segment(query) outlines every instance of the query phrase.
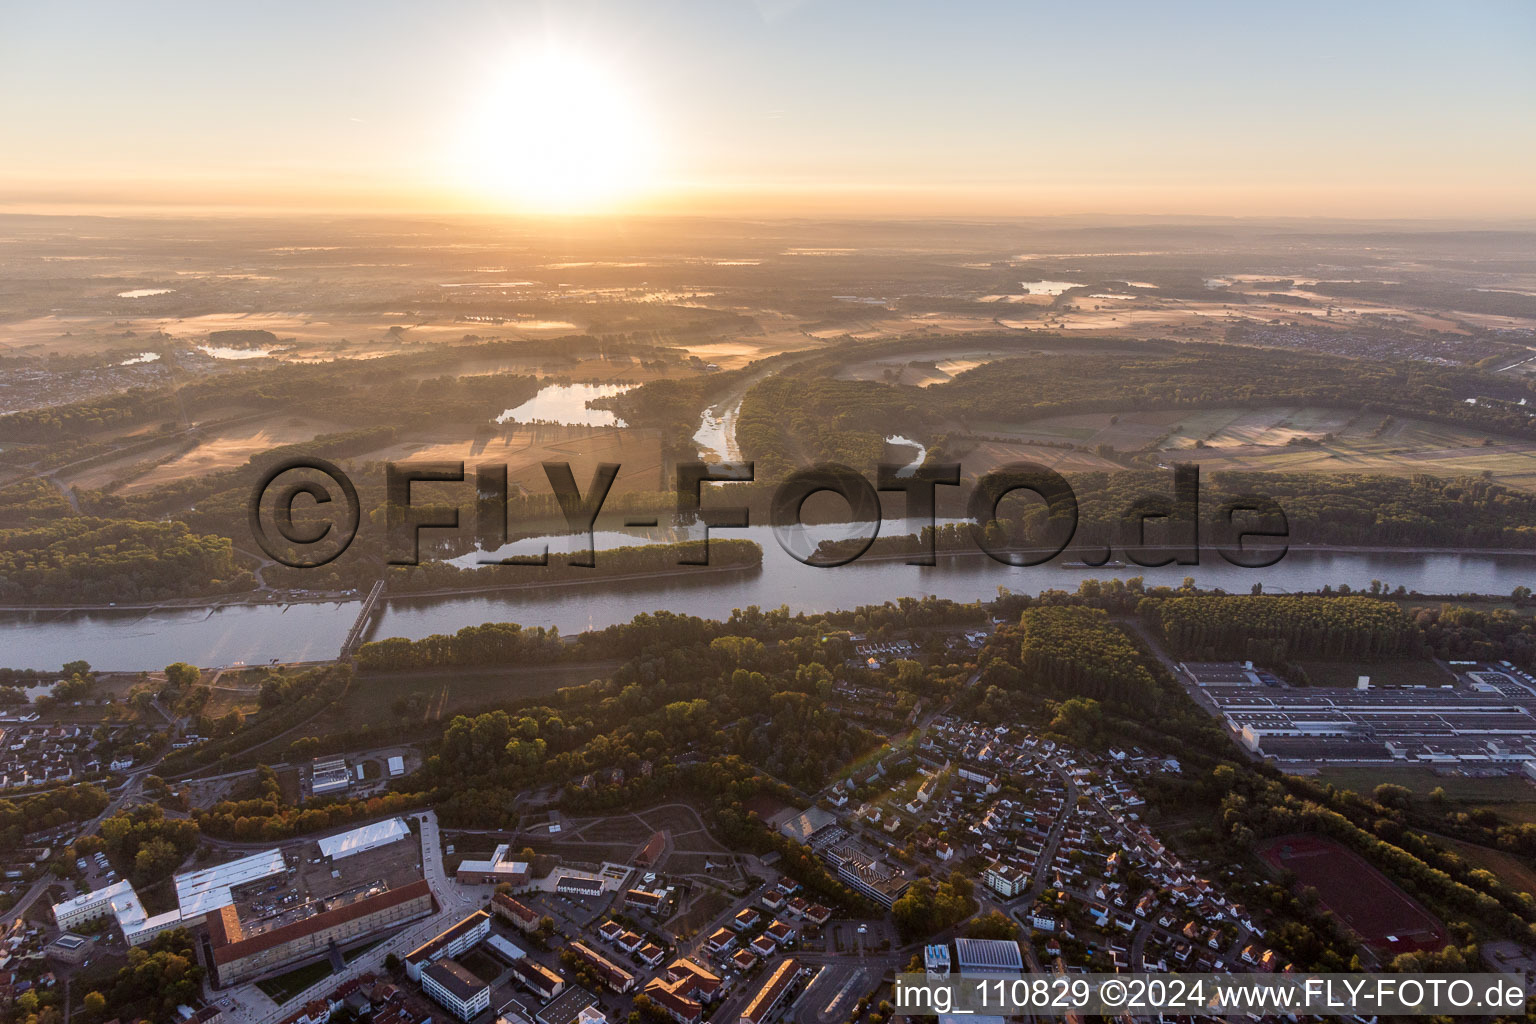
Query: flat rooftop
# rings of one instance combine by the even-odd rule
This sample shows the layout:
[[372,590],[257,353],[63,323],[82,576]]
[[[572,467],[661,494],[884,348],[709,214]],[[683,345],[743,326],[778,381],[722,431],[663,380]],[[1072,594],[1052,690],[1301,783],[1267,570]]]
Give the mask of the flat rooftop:
[[280,850],[275,848],[254,854],[214,867],[176,875],[174,880],[179,905],[183,918],[193,918],[233,903],[232,889],[286,871],[286,863]]

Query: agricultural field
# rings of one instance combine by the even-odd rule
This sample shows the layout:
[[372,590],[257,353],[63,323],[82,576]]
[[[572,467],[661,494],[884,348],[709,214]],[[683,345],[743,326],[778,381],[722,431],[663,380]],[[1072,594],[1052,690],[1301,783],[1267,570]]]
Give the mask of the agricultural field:
[[884,358],[849,362],[837,372],[837,379],[882,381],[900,385],[926,387],[949,381],[964,372],[1010,354],[1003,351],[968,346],[963,339],[956,339],[953,346],[937,347]]
[[984,472],[990,469],[1017,461],[1035,462],[1062,473],[1083,472],[1112,472],[1126,467],[1116,460],[1089,451],[1038,442],[992,439],[968,439],[953,445],[967,474]]
[[196,432],[190,447],[166,461],[155,461],[146,471],[124,478],[124,462],[130,467],[154,460],[152,455],[145,454],[101,464],[81,475],[66,478],[66,484],[87,489],[105,488],[113,481],[123,481],[114,492],[125,494],[140,492],[174,481],[197,477],[246,464],[252,456],[277,446],[308,440],[321,435],[346,430],[343,425],[317,418],[287,414],[257,414],[243,422]]

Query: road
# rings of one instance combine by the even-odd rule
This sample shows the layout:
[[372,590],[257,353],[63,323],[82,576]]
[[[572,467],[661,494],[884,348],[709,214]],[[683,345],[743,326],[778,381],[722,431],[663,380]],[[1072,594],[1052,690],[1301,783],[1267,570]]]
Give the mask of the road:
[[1079,791],[1073,779],[1053,761],[1046,761],[1063,783],[1064,787],[1062,810],[1053,823],[1047,841],[1044,845],[1030,887],[1025,896],[1012,901],[1012,905],[1031,906],[1046,888],[1052,877],[1053,866],[1060,842],[1072,818],[1076,814]]
[[1236,749],[1251,760],[1263,760],[1246,747],[1228,726],[1226,720],[1213,700],[1204,689],[1178,668],[1178,664],[1165,652],[1150,631],[1137,618],[1116,616],[1116,623],[1134,632],[1198,707],[1212,716],[1228,735]]
[[[124,782],[102,812],[88,822],[83,823],[69,840],[71,844],[82,837],[97,832],[103,821],[117,813],[129,801],[137,797],[146,776],[152,773],[159,763],[158,759],[128,773]],[[58,879],[48,872],[44,872],[8,912],[9,917],[22,917],[35,901],[40,898],[50,885],[57,883]]]

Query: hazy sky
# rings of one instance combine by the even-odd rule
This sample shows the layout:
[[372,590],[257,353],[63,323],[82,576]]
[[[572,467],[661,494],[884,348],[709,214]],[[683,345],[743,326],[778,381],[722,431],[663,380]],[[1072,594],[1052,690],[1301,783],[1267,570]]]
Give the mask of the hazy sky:
[[0,150],[0,209],[60,201],[339,205],[397,209],[642,208],[915,214],[1105,212],[1490,217],[1536,215],[1536,3],[1006,3],[741,0],[582,2],[267,0],[259,4],[0,0],[0,86],[6,99]]

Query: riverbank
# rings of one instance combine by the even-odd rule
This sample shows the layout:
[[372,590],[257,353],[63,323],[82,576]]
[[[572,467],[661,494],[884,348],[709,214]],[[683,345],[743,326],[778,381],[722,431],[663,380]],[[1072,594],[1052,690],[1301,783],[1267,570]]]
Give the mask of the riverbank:
[[[1456,547],[1406,548],[1371,546],[1315,544],[1294,544],[1287,547],[1287,553],[1376,555],[1428,555],[1462,557],[1528,557],[1536,559],[1536,548],[1474,548]],[[1120,564],[1105,567],[1067,563],[1079,556],[1070,548],[1037,566],[1053,566],[1065,569],[1092,571],[1096,568],[1136,570],[1177,568],[1173,563],[1159,566],[1142,566],[1112,553],[1112,560]],[[914,547],[913,551],[881,554],[864,554],[855,562],[901,562],[921,552]],[[937,559],[951,559],[969,557],[992,557],[979,548],[939,549],[935,552]],[[1034,555],[1045,553],[1045,549],[1006,548],[999,553]],[[1199,554],[1204,558],[1226,561],[1214,547],[1203,547]],[[1145,545],[1142,550],[1158,552],[1180,550],[1182,546],[1168,545]],[[1198,568],[1201,563],[1195,563],[1188,568]]]
[[[0,605],[0,613],[152,612],[251,607],[280,607],[310,604],[335,604],[362,600],[362,593],[354,589],[349,591],[228,595],[168,599],[145,603],[94,603],[39,605]],[[405,592],[385,591],[384,601],[489,595],[503,592],[589,586],[606,583],[631,583],[732,572],[760,571],[761,566],[688,566],[661,571],[604,575],[589,579],[512,582]],[[1295,544],[1288,547],[1290,553],[1384,556],[1517,557],[1536,560],[1536,549],[1453,547],[1409,548],[1357,545]],[[914,552],[867,554],[850,564],[905,562]],[[938,550],[940,560],[991,557],[977,548]],[[1170,569],[1178,566],[1148,567],[1128,563],[1101,571],[1134,571],[1146,568]],[[1052,559],[1041,566],[1092,572],[1096,567],[1065,566]],[[1206,548],[1201,553],[1205,559],[1226,563],[1214,549]],[[1070,549],[1056,558],[1069,560],[1076,557]],[[1151,546],[1152,551],[1173,550],[1172,546]],[[1039,554],[1039,550],[1020,549],[1017,553]]]
[[[667,571],[531,583],[510,573],[500,588],[455,588],[457,594],[392,594],[381,605],[366,638],[422,638],[488,622],[516,622],[528,628],[558,629],[562,636],[602,629],[659,611],[714,620],[725,619],[737,608],[787,609],[790,614],[850,609],[899,599],[933,597],[963,603],[994,599],[1001,588],[1018,594],[1077,589],[1082,580],[1143,578],[1147,587],[1178,587],[1191,576],[1198,587],[1246,594],[1256,582],[1268,593],[1315,593],[1326,585],[1364,591],[1379,579],[1389,592],[1400,586],[1426,604],[1478,593],[1500,602],[1536,576],[1532,558],[1475,553],[1457,555],[1391,550],[1362,553],[1298,550],[1268,570],[1232,567],[1219,557],[1205,558],[1201,565],[1096,569],[1049,564],[1031,568],[1006,566],[980,554],[942,559],[934,568],[905,565],[898,559],[852,563],[832,571],[808,568],[780,550],[767,527],[753,527],[747,535],[765,547],[761,572],[743,572],[735,567],[680,567]],[[157,669],[177,660],[210,667],[333,659],[358,615],[361,597],[340,601],[284,605],[267,602],[211,608],[14,611],[0,616],[0,666],[48,669],[78,658],[111,669]]]

